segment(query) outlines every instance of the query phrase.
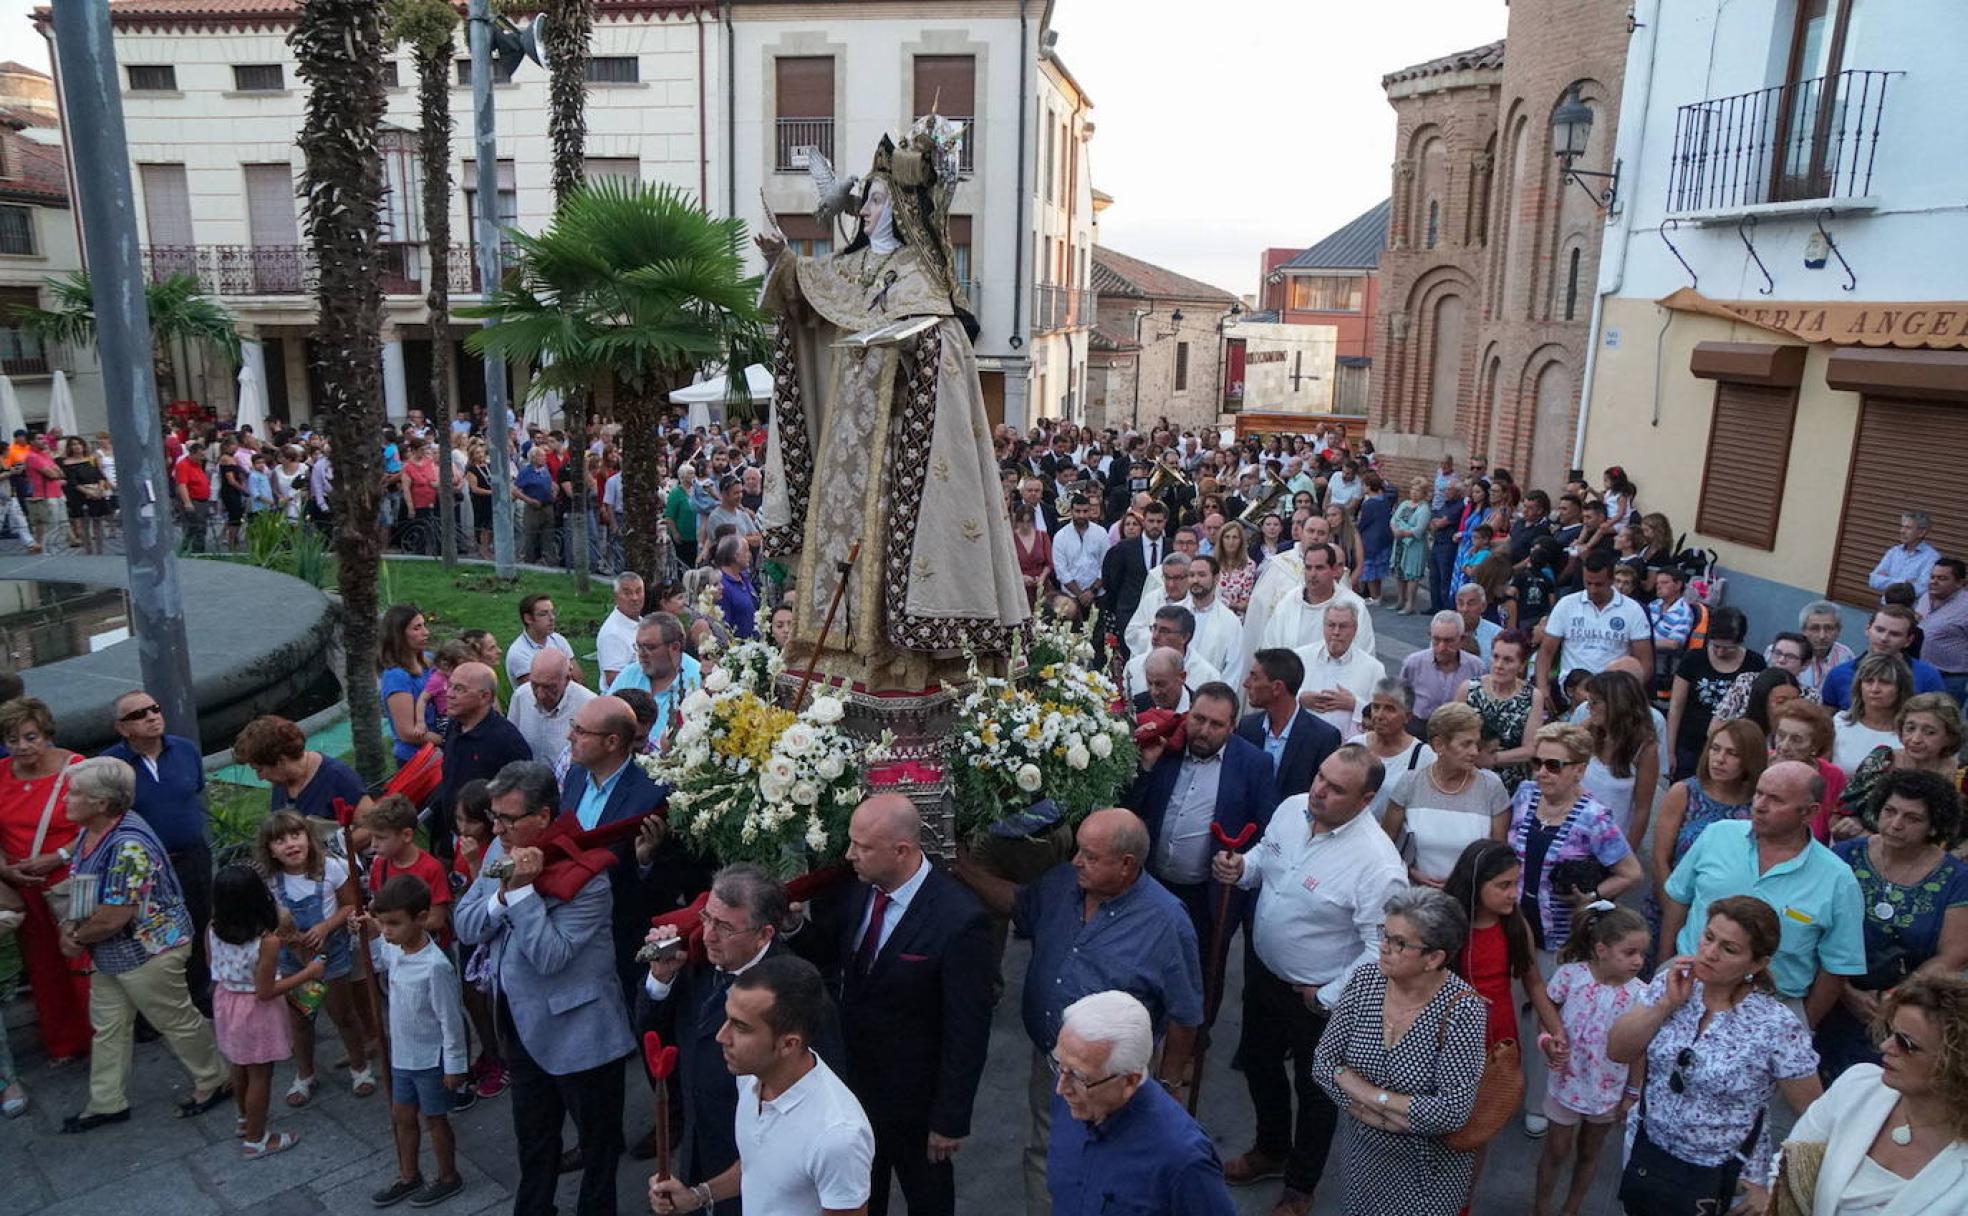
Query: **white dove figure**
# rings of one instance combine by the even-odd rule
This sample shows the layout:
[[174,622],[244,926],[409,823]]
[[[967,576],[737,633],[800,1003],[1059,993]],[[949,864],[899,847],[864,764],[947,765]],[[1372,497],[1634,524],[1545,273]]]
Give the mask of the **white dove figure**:
[[804,148],[807,156],[807,166],[816,191],[815,217],[823,224],[831,226],[836,218],[855,211],[860,177],[852,175],[842,178],[837,176],[833,166],[818,147]]

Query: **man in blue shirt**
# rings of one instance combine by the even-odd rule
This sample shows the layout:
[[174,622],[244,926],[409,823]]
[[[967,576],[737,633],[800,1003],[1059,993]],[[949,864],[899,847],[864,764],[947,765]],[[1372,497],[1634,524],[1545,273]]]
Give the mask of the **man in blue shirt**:
[[[1911,643],[1918,620],[1913,610],[1902,605],[1883,605],[1875,610],[1867,628],[1868,653],[1890,654],[1907,663],[1912,672],[1915,693],[1946,692],[1945,681],[1939,670],[1928,663],[1908,656],[1904,653]],[[1853,678],[1861,655],[1842,663],[1826,672],[1820,688],[1820,699],[1829,708],[1842,711],[1850,706]]]
[[1146,1076],[1154,1044],[1147,1008],[1126,992],[1106,991],[1084,996],[1066,1009],[1062,1028],[1048,1062],[1055,1081],[1046,1173],[1054,1216],[1095,1216],[1116,1211],[1173,1216],[1229,1216],[1236,1211],[1225,1184],[1218,1155],[1209,1137],[1176,1099]]
[[153,829],[168,853],[194,926],[192,953],[186,967],[186,986],[193,1001],[202,1013],[210,1017],[210,985],[204,932],[209,922],[213,864],[207,836],[207,811],[201,796],[205,781],[200,750],[192,740],[167,733],[162,708],[157,699],[140,689],[124,693],[114,704],[114,726],[121,740],[101,754],[125,761],[135,772],[135,796],[132,809]]
[[524,504],[521,561],[535,562],[551,554],[552,543],[549,537],[553,521],[552,509],[556,494],[554,477],[548,466],[545,444],[534,444],[527,453],[527,461],[519,469],[514,480],[514,494]]
[[1924,594],[1928,588],[1932,568],[1942,555],[1926,538],[1931,526],[1930,516],[1923,512],[1909,512],[1901,516],[1899,531],[1901,543],[1887,550],[1868,577],[1868,585],[1875,591],[1883,591],[1893,583],[1904,582],[1912,584],[1917,595]]
[[1161,1073],[1172,1088],[1186,1086],[1197,1030],[1204,1019],[1199,948],[1188,914],[1177,899],[1143,869],[1151,842],[1146,827],[1131,810],[1112,808],[1094,811],[1080,824],[1073,861],[1053,868],[1023,888],[965,863],[956,871],[991,909],[1010,916],[1015,933],[1033,944],[1023,991],[1022,1022],[1034,1048],[1029,1093],[1031,1127],[1025,1157],[1025,1184],[1028,1208],[1043,1211],[1046,1203],[1046,1157],[1052,1119],[1053,1078],[1047,1063],[1068,1005],[1085,995],[1116,988],[1131,994],[1147,1009],[1154,1032],[1167,1036]]

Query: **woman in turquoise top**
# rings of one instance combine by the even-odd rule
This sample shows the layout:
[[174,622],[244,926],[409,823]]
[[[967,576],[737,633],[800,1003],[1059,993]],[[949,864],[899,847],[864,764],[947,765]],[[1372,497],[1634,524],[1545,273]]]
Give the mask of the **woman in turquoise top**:
[[1395,539],[1392,557],[1392,571],[1398,583],[1401,614],[1414,614],[1415,597],[1426,568],[1427,546],[1426,531],[1430,516],[1427,481],[1417,478],[1409,483],[1407,498],[1394,510],[1389,526]]
[[424,716],[418,714],[416,704],[432,672],[424,654],[429,634],[423,615],[414,604],[396,604],[386,610],[379,628],[378,655],[379,695],[383,703],[385,725],[392,739],[395,760],[400,764],[414,756],[427,743],[440,743],[442,738],[434,731],[435,708],[427,706]]

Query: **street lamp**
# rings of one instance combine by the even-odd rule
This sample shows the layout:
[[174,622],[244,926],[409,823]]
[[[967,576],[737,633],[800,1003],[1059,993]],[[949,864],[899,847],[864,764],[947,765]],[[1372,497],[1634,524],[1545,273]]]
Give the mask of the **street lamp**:
[[[1576,160],[1585,155],[1594,119],[1593,109],[1582,100],[1576,84],[1570,87],[1552,116],[1555,155],[1560,163],[1562,176],[1580,187],[1601,207],[1611,211],[1616,201],[1620,165],[1617,160],[1611,173],[1578,170],[1574,167]],[[1588,182],[1588,178],[1606,183],[1603,189],[1598,189]]]

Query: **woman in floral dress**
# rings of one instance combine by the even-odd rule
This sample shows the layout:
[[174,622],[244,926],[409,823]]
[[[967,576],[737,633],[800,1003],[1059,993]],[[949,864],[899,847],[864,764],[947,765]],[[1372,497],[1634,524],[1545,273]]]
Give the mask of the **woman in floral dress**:
[[1491,640],[1490,672],[1466,685],[1458,696],[1481,714],[1485,725],[1498,739],[1498,775],[1512,795],[1529,775],[1530,746],[1528,742],[1544,723],[1545,709],[1542,689],[1524,677],[1525,665],[1533,647],[1529,633],[1509,628]]

